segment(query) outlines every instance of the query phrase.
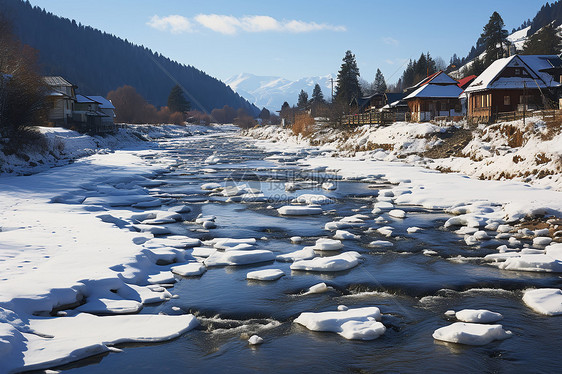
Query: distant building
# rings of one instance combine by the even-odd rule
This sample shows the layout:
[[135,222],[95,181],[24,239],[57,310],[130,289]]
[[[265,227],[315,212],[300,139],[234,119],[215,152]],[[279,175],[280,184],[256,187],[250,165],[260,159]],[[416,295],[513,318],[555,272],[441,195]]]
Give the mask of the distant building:
[[385,100],[386,104],[379,110],[383,111],[387,111],[393,113],[396,121],[404,121],[406,118],[406,114],[408,111],[408,104],[404,101],[405,93],[385,93]]
[[419,122],[432,120],[436,117],[462,117],[463,113],[462,106],[458,96],[462,94],[463,89],[458,86],[458,82],[449,76],[444,71],[439,71],[429,76],[407,90],[408,95],[404,99],[407,103],[409,108],[410,120]]
[[78,87],[70,83],[60,76],[49,76],[44,78],[45,82],[49,85],[50,89],[47,95],[51,103],[51,108],[49,114],[49,121],[59,126],[70,127],[72,126],[83,132],[96,132],[94,133],[113,131],[115,128],[114,124],[115,108],[110,101],[100,96],[87,96],[74,93]]
[[558,107],[558,101],[560,97],[562,70],[562,61],[558,55],[515,55],[510,57],[496,60],[466,88],[465,92],[468,100],[468,115],[473,121],[484,122],[493,121],[499,113],[523,111]]
[[47,94],[49,100],[51,104],[51,106],[48,119],[55,124],[66,126],[72,122],[72,114],[76,100],[75,89],[78,87],[70,83],[60,76],[47,76],[43,78],[51,90]]

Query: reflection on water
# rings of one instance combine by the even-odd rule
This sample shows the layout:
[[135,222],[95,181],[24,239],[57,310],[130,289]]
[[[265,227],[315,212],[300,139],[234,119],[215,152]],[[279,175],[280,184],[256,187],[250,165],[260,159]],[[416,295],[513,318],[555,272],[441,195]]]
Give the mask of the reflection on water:
[[[307,154],[289,155],[284,163],[264,159],[272,154],[254,148],[241,138],[221,135],[170,141],[162,147],[178,160],[178,168],[159,177],[163,184],[150,189],[152,194],[170,197],[176,202],[189,204],[194,210],[183,218],[192,222],[198,214],[216,216],[217,229],[203,230],[196,223],[188,222],[167,225],[175,233],[206,239],[217,237],[257,238],[257,249],[267,249],[279,254],[295,251],[331,234],[324,229],[324,224],[343,217],[361,213],[369,216],[364,227],[345,229],[360,236],[359,240],[346,240],[344,249],[361,252],[365,259],[360,266],[344,272],[324,274],[290,270],[290,263],[272,262],[244,266],[211,268],[200,277],[181,278],[172,290],[180,297],[161,304],[145,307],[141,313],[195,313],[201,322],[201,327],[167,343],[125,345],[122,353],[97,356],[60,368],[69,373],[121,372],[128,373],[228,372],[232,373],[265,372],[285,373],[318,371],[327,372],[429,372],[555,372],[559,370],[557,362],[561,349],[562,325],[559,318],[540,317],[522,304],[520,291],[528,287],[561,287],[561,279],[558,275],[501,271],[478,260],[493,249],[467,247],[460,236],[441,229],[448,215],[415,207],[400,207],[409,213],[406,219],[397,219],[381,214],[388,223],[376,224],[371,210],[375,195],[390,186],[379,179],[375,184],[337,180],[337,175],[301,170],[293,162]],[[374,341],[348,341],[336,334],[310,331],[292,322],[302,311],[335,310],[340,303],[350,307],[379,306],[387,332]],[[444,315],[445,311],[465,308],[488,309],[503,314],[502,325],[514,334],[513,338],[479,347],[437,342],[432,337],[433,330],[451,323]],[[335,203],[322,206],[326,214],[310,217],[280,217],[275,209],[302,193],[323,194],[334,199]],[[268,201],[243,203],[226,202],[228,198],[199,188],[208,181],[230,186],[244,184],[262,191]],[[285,182],[303,180],[312,176],[322,181],[332,178],[338,189],[326,191],[314,184],[295,191],[285,191]],[[282,269],[286,275],[275,282],[247,281],[246,272],[269,268]],[[326,293],[303,295],[306,289],[323,281],[332,288]],[[387,239],[371,229],[390,224],[394,229],[394,237]],[[256,332],[266,341],[262,345],[250,348],[246,339]],[[374,240],[390,240],[394,245],[389,248],[372,248],[367,245]],[[201,163],[214,152],[221,160],[218,165],[206,165]],[[302,243],[293,245],[288,238],[295,235],[304,237]],[[407,227],[420,226],[421,231],[409,235]],[[436,250],[437,256],[422,255],[424,249]],[[453,261],[460,255],[475,260]]]

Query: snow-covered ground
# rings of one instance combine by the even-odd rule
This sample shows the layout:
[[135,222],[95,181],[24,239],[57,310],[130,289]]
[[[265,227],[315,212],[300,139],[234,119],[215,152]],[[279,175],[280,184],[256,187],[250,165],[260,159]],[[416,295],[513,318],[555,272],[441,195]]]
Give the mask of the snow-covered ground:
[[399,161],[418,166],[422,166],[430,169],[461,173],[475,178],[486,179],[522,181],[533,185],[562,191],[562,133],[559,128],[547,124],[538,117],[526,118],[525,123],[521,120],[479,127],[473,131],[473,138],[461,152],[462,157],[431,158],[423,157],[425,152],[442,145],[444,141],[441,135],[453,129],[451,123],[440,126],[429,123],[416,123],[398,122],[386,127],[378,127],[366,125],[347,131],[325,128],[320,128],[309,137],[295,136],[291,130],[273,126],[250,129],[246,134],[255,138],[298,148],[317,145],[320,151],[330,153],[330,156],[345,156],[354,159],[367,159],[394,162]]
[[10,174],[18,175],[36,173],[57,166],[65,165],[76,159],[98,153],[107,153],[118,148],[134,147],[145,141],[165,137],[177,137],[192,134],[198,134],[205,133],[213,128],[195,125],[184,126],[168,125],[128,125],[124,127],[120,127],[116,133],[102,136],[91,136],[79,133],[75,131],[58,127],[35,127],[44,137],[44,142],[39,141],[35,144],[20,150],[15,154],[5,154],[4,147],[0,143],[0,177]]
[[[198,321],[193,316],[117,315],[137,312],[143,305],[173,297],[164,288],[150,285],[152,279],[162,278],[161,267],[155,267],[158,259],[167,255],[158,245],[150,245],[153,234],[134,231],[132,224],[135,218],[115,209],[119,206],[150,202],[155,206],[162,205],[159,200],[150,196],[144,187],[152,185],[149,178],[169,169],[176,162],[157,149],[151,150],[149,139],[157,137],[179,137],[213,130],[196,126],[135,126],[108,137],[91,137],[58,128],[41,128],[48,141],[47,152],[27,153],[31,160],[44,160],[42,167],[22,164],[18,157],[6,157],[3,165],[15,174],[48,169],[30,176],[1,175],[0,183],[0,372],[53,366],[114,349],[113,344],[125,342],[150,342],[170,339],[196,326]],[[69,306],[75,306],[84,303],[67,318],[50,318],[48,314]],[[200,241],[181,239],[176,247],[197,245]],[[99,313],[106,316],[94,316],[79,311]],[[174,217],[175,212],[160,212],[160,214]],[[118,230],[115,226],[130,229]],[[175,256],[181,256],[179,248]],[[68,164],[61,167],[47,167]]]

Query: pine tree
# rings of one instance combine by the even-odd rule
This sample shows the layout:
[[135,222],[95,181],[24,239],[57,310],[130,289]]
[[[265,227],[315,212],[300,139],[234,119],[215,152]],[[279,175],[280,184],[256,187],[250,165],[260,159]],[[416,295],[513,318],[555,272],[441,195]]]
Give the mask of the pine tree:
[[264,107],[263,107],[258,117],[259,118],[265,121],[270,119],[271,115],[270,111]]
[[490,18],[489,22],[484,27],[481,35],[481,39],[486,49],[486,65],[490,64],[494,61],[502,57],[506,54],[505,47],[509,46],[509,41],[507,40],[508,32],[504,28],[504,22],[500,15],[495,11]]
[[529,38],[524,45],[523,54],[531,55],[533,54],[556,55],[560,53],[562,40],[558,33],[556,28],[551,23],[538,31]]
[[314,104],[318,104],[325,103],[325,100],[320,86],[318,85],[320,84],[315,84],[315,86],[312,93],[311,102]]
[[387,86],[383,75],[379,68],[378,68],[375,77],[375,79],[372,85],[372,92],[375,94],[381,94],[386,92],[387,88]]
[[169,109],[172,113],[177,112],[186,112],[190,110],[190,104],[185,98],[182,90],[179,85],[175,85],[172,89],[169,95],[167,104]]
[[298,97],[297,107],[301,110],[303,110],[307,109],[309,103],[308,100],[308,94],[303,90],[301,90]]
[[354,56],[349,49],[346,53],[337,76],[337,88],[335,96],[335,100],[346,106],[350,104],[353,99],[361,97],[361,91],[359,81],[360,73]]

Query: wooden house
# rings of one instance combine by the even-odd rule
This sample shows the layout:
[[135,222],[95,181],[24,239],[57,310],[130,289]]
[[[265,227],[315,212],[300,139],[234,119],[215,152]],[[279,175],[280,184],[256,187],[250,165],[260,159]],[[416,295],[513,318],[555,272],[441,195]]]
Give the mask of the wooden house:
[[360,98],[354,98],[350,104],[351,112],[355,114],[364,113],[374,109],[378,109],[383,107],[386,103],[385,94],[383,93],[378,93]]
[[458,82],[449,76],[444,71],[439,71],[423,80],[407,91],[410,92],[404,99],[407,103],[409,108],[410,120],[419,122],[432,120],[436,117],[458,117],[463,116],[462,108],[459,96],[464,90],[458,86]]
[[404,99],[406,95],[405,93],[385,93],[385,100],[386,104],[381,109],[381,111],[385,111],[393,113],[396,121],[404,121],[406,118],[406,114],[408,111],[408,105]]
[[72,122],[72,114],[76,100],[75,89],[78,87],[70,83],[60,76],[47,76],[43,78],[49,87],[50,91],[46,94],[51,103],[48,120],[57,125],[67,125]]
[[557,55],[516,55],[496,60],[465,89],[468,103],[468,117],[475,122],[491,122],[501,113],[523,111],[555,107],[560,96],[562,69],[562,60]]

